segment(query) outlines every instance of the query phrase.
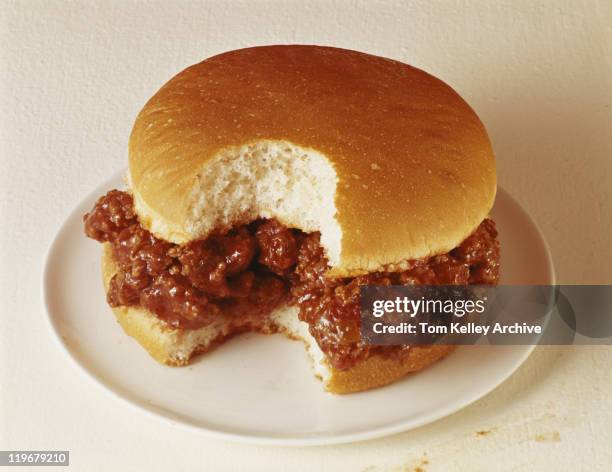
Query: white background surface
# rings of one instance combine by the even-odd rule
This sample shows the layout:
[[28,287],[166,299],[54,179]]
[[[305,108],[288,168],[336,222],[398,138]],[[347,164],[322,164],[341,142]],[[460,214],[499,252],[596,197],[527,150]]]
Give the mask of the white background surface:
[[538,220],[552,248],[560,283],[612,283],[612,100],[612,8],[609,2],[420,2],[174,2],[74,2],[0,1],[0,216],[0,449],[70,449],[72,470],[107,470],[122,463],[118,470],[245,470],[468,470],[607,470],[612,459],[611,348],[540,348],[510,380],[483,400],[448,418],[410,432],[361,444],[304,449],[235,445],[167,427],[125,407],[79,375],[52,341],[45,324],[40,294],[43,257],[56,229],[73,206],[93,187],[126,164],[127,139],[133,119],[145,100],[167,79],[189,64],[227,49],[268,43],[315,43],[341,46],[391,57],[419,66],[449,82],[471,103],[488,127],[498,158],[499,180]]

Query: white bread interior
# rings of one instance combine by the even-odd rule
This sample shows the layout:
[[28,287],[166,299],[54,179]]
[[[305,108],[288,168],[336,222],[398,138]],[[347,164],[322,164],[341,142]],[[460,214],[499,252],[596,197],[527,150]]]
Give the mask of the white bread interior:
[[308,324],[298,319],[298,307],[290,306],[284,306],[274,311],[270,316],[271,321],[278,327],[281,332],[293,339],[300,340],[304,343],[312,363],[315,375],[322,381],[325,389],[330,391],[330,381],[333,376],[333,371],[326,360],[325,355],[319,347],[316,341],[309,332]]
[[[157,234],[174,235],[172,239],[189,240],[260,218],[274,218],[289,227],[299,228],[306,233],[321,231],[321,243],[332,266],[339,263],[341,244],[341,229],[335,217],[337,211],[334,200],[336,194],[337,174],[327,158],[315,150],[302,148],[285,141],[262,140],[246,145],[226,148],[200,170],[197,180],[189,195],[189,211],[186,219],[180,227],[173,227],[169,220],[159,217],[146,204],[138,191],[133,191],[136,211],[140,215],[147,215],[149,230]],[[184,238],[177,235],[185,232],[189,234]]]

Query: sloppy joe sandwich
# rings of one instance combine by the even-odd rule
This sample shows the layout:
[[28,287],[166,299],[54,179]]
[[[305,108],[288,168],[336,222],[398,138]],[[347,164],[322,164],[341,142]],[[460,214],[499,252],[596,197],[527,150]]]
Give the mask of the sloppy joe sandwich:
[[320,46],[266,46],[227,52],[190,67],[173,77],[148,101],[136,119],[129,141],[129,162],[126,188],[104,194],[84,218],[86,235],[103,243],[103,275],[108,301],[123,329],[161,363],[178,366],[240,332],[283,333],[304,342],[326,391],[348,393],[386,385],[432,364],[453,351],[451,346],[378,346],[365,344],[360,337],[360,287],[367,284],[496,284],[499,276],[499,246],[494,222],[487,218],[496,194],[495,160],[486,131],[473,109],[449,86],[421,70],[399,62],[353,51]]

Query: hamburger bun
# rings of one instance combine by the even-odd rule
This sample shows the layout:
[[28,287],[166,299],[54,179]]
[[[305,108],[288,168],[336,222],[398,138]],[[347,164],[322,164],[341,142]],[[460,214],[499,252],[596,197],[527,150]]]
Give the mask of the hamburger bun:
[[129,143],[129,182],[141,224],[162,239],[180,244],[260,218],[274,218],[287,226],[307,232],[321,231],[321,242],[330,263],[329,277],[347,277],[380,270],[401,270],[404,261],[448,252],[460,244],[482,222],[493,205],[496,189],[495,159],[486,130],[473,110],[453,89],[435,77],[403,63],[354,51],[318,46],[265,46],[226,52],[185,69],[169,81],[147,102],[135,121]]
[[[446,253],[459,246],[481,224],[492,207],[496,191],[495,159],[485,128],[470,106],[449,86],[425,72],[399,62],[353,51],[319,46],[266,46],[226,52],[183,70],[163,86],[146,104],[136,119],[129,141],[129,167],[127,180],[139,224],[160,239],[181,245],[261,219],[275,219],[283,225],[307,233],[320,232],[320,243],[328,263],[327,278],[350,277],[380,271],[392,272],[406,270],[408,261]],[[310,333],[308,324],[299,320],[296,306],[281,306],[265,317],[228,317],[221,313],[212,323],[197,329],[177,329],[140,306],[119,306],[113,309],[121,326],[160,363],[185,366],[195,354],[206,351],[233,334],[250,329],[267,333],[278,331],[304,342],[325,388],[334,393],[349,393],[381,386],[429,366],[453,350],[452,346],[415,346],[386,357],[374,352],[343,371],[332,366]],[[106,290],[117,268],[108,243],[104,244],[103,269]]]
[[[315,374],[322,382],[325,390],[335,394],[344,394],[367,390],[392,383],[410,373],[419,371],[436,362],[451,352],[456,347],[443,345],[413,347],[401,356],[387,357],[375,355],[347,370],[339,370],[330,365],[314,338],[310,335],[307,324],[298,319],[297,307],[283,306],[270,315],[263,332],[279,331],[292,339],[300,340],[304,343],[310,357]],[[174,329],[144,308],[131,306],[112,308],[117,320],[125,332],[136,340],[156,361],[169,366],[186,366],[192,357],[210,350],[235,333],[236,329],[229,318],[220,317],[217,322],[196,330]],[[111,279],[117,270],[109,244],[103,244],[102,267],[104,286],[107,291]]]

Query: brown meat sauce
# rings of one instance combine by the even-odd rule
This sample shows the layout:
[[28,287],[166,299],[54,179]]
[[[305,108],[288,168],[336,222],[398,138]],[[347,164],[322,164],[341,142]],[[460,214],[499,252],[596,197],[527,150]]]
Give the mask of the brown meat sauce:
[[374,346],[361,343],[360,335],[360,285],[439,285],[497,284],[499,276],[499,246],[494,222],[487,218],[459,247],[446,254],[408,262],[406,270],[399,272],[375,272],[353,278],[333,279],[325,277],[328,265],[319,242],[319,233],[314,233],[307,236],[301,246],[295,271],[296,279],[291,290],[294,302],[298,304],[300,319],[308,323],[310,331],[334,367],[341,369],[349,368],[361,359],[374,353],[394,355],[410,346]]
[[294,232],[273,221],[259,221],[235,229],[224,235],[216,235],[180,246],[159,239],[139,225],[134,211],[132,197],[124,192],[113,190],[98,200],[92,211],[84,216],[85,232],[91,238],[111,244],[113,255],[119,270],[110,283],[107,298],[111,306],[142,306],[175,327],[194,329],[207,325],[221,312],[229,315],[254,314],[267,314],[287,297],[288,283],[280,274],[298,261]]
[[493,220],[486,220],[457,248],[446,254],[409,262],[405,271],[397,272],[377,272],[353,278],[330,279],[325,276],[328,264],[319,241],[319,233],[305,234],[297,230],[287,228],[274,220],[260,220],[234,229],[228,233],[180,245],[161,240],[139,225],[131,197],[127,192],[112,190],[98,200],[92,211],[84,216],[85,234],[98,241],[110,243],[118,271],[111,280],[107,296],[110,306],[142,306],[174,327],[194,329],[207,325],[222,313],[226,316],[259,316],[263,319],[282,303],[287,301],[299,306],[299,318],[309,324],[311,333],[334,367],[345,370],[372,353],[394,354],[410,347],[404,346],[377,347],[363,344],[360,340],[359,286],[367,284],[403,285],[414,284],[496,284],[499,276],[499,244],[496,239],[497,234]]

